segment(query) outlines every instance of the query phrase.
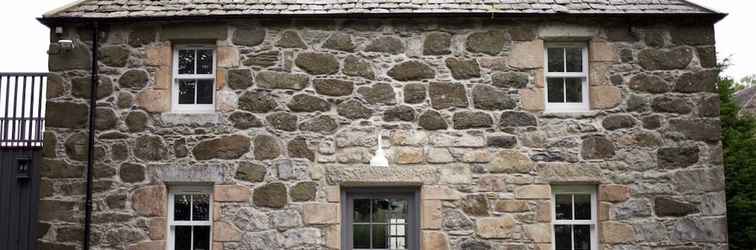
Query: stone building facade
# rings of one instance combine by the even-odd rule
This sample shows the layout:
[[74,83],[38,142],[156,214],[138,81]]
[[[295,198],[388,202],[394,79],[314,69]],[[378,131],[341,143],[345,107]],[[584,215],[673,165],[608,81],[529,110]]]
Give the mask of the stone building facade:
[[[600,249],[727,249],[726,217],[713,28],[714,20],[681,14],[641,17],[631,15],[570,17],[545,14],[525,17],[496,18],[472,16],[428,17],[254,17],[202,20],[101,23],[94,158],[92,246],[96,249],[165,249],[171,247],[171,188],[190,184],[211,189],[212,249],[342,249],[345,191],[354,188],[414,188],[419,195],[417,240],[423,249],[554,249],[554,190],[562,186],[582,185],[595,189],[594,229]],[[63,29],[50,40],[73,39],[74,49],[51,45],[39,226],[40,249],[80,249],[82,233],[92,35],[87,25],[48,22]],[[547,46],[565,42],[583,44],[587,51],[589,111],[578,112],[548,112],[545,99]],[[212,48],[215,56],[214,110],[200,113],[175,112],[171,99],[176,74],[174,49],[186,44],[203,44]],[[368,166],[377,144],[378,134],[390,161],[390,167]]]

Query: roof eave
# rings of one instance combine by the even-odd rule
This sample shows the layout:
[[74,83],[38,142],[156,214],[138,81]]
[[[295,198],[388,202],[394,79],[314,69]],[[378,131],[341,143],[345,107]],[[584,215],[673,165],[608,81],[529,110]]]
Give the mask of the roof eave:
[[77,0],[72,2],[51,10],[44,13],[42,18],[46,17],[50,17],[54,16],[82,3],[89,0]]
[[729,14],[716,12],[712,12],[708,13],[518,13],[462,12],[424,13],[350,13],[328,14],[259,14],[207,15],[185,16],[144,16],[122,17],[76,17],[44,16],[37,18],[39,22],[49,27],[57,24],[68,23],[116,22],[153,21],[191,21],[227,19],[258,18],[365,18],[395,18],[416,17],[420,16],[429,17],[480,17],[501,18],[528,17],[613,17],[613,18],[622,17],[630,18],[635,17],[697,17],[704,18],[699,21],[707,21],[715,24],[724,18]]

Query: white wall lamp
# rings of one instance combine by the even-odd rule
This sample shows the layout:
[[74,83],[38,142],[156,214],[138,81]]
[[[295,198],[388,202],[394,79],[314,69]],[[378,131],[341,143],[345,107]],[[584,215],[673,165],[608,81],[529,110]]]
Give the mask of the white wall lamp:
[[378,143],[377,144],[377,148],[375,154],[371,160],[370,161],[370,166],[375,167],[389,167],[389,163],[382,148],[382,144],[381,133],[379,132],[377,136]]
[[[72,40],[66,39],[58,39],[57,44],[58,42],[58,44],[62,50],[66,51],[70,50],[74,48],[74,44]],[[64,35],[64,31],[63,27],[59,26],[58,26],[54,28],[55,35],[59,38],[62,38]]]

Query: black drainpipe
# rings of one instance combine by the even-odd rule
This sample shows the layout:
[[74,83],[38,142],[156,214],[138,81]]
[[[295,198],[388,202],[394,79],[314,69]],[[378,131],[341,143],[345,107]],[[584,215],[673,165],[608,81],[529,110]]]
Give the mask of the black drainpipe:
[[93,161],[94,159],[93,150],[95,139],[95,126],[96,98],[98,79],[98,22],[92,22],[92,48],[91,71],[89,113],[89,139],[87,151],[88,158],[87,160],[86,183],[85,213],[83,250],[89,250],[90,248],[91,222],[92,206],[92,195]]

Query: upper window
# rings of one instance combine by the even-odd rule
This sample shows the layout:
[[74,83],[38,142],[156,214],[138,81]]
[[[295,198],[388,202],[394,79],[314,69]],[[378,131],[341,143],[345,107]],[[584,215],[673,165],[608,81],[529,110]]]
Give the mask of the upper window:
[[343,222],[344,226],[342,248],[346,250],[357,249],[419,249],[419,236],[418,210],[417,206],[419,197],[415,191],[385,193],[380,191],[367,189],[365,190],[351,190],[344,193],[345,197]]
[[597,230],[597,212],[596,191],[594,186],[556,186],[552,188],[553,192],[552,204],[555,204],[553,209],[554,247],[555,250],[585,250],[598,249]]
[[212,208],[211,204],[212,198],[210,188],[192,187],[177,187],[171,189],[169,197],[169,229],[170,231],[168,249],[173,250],[210,250],[211,244]]
[[545,75],[546,85],[546,111],[553,112],[566,112],[589,111],[588,92],[588,53],[585,45],[577,44],[550,44],[545,48],[547,67]]
[[207,47],[177,47],[174,51],[174,78],[172,90],[173,110],[179,112],[210,112],[214,111],[215,70],[215,53],[214,49]]

